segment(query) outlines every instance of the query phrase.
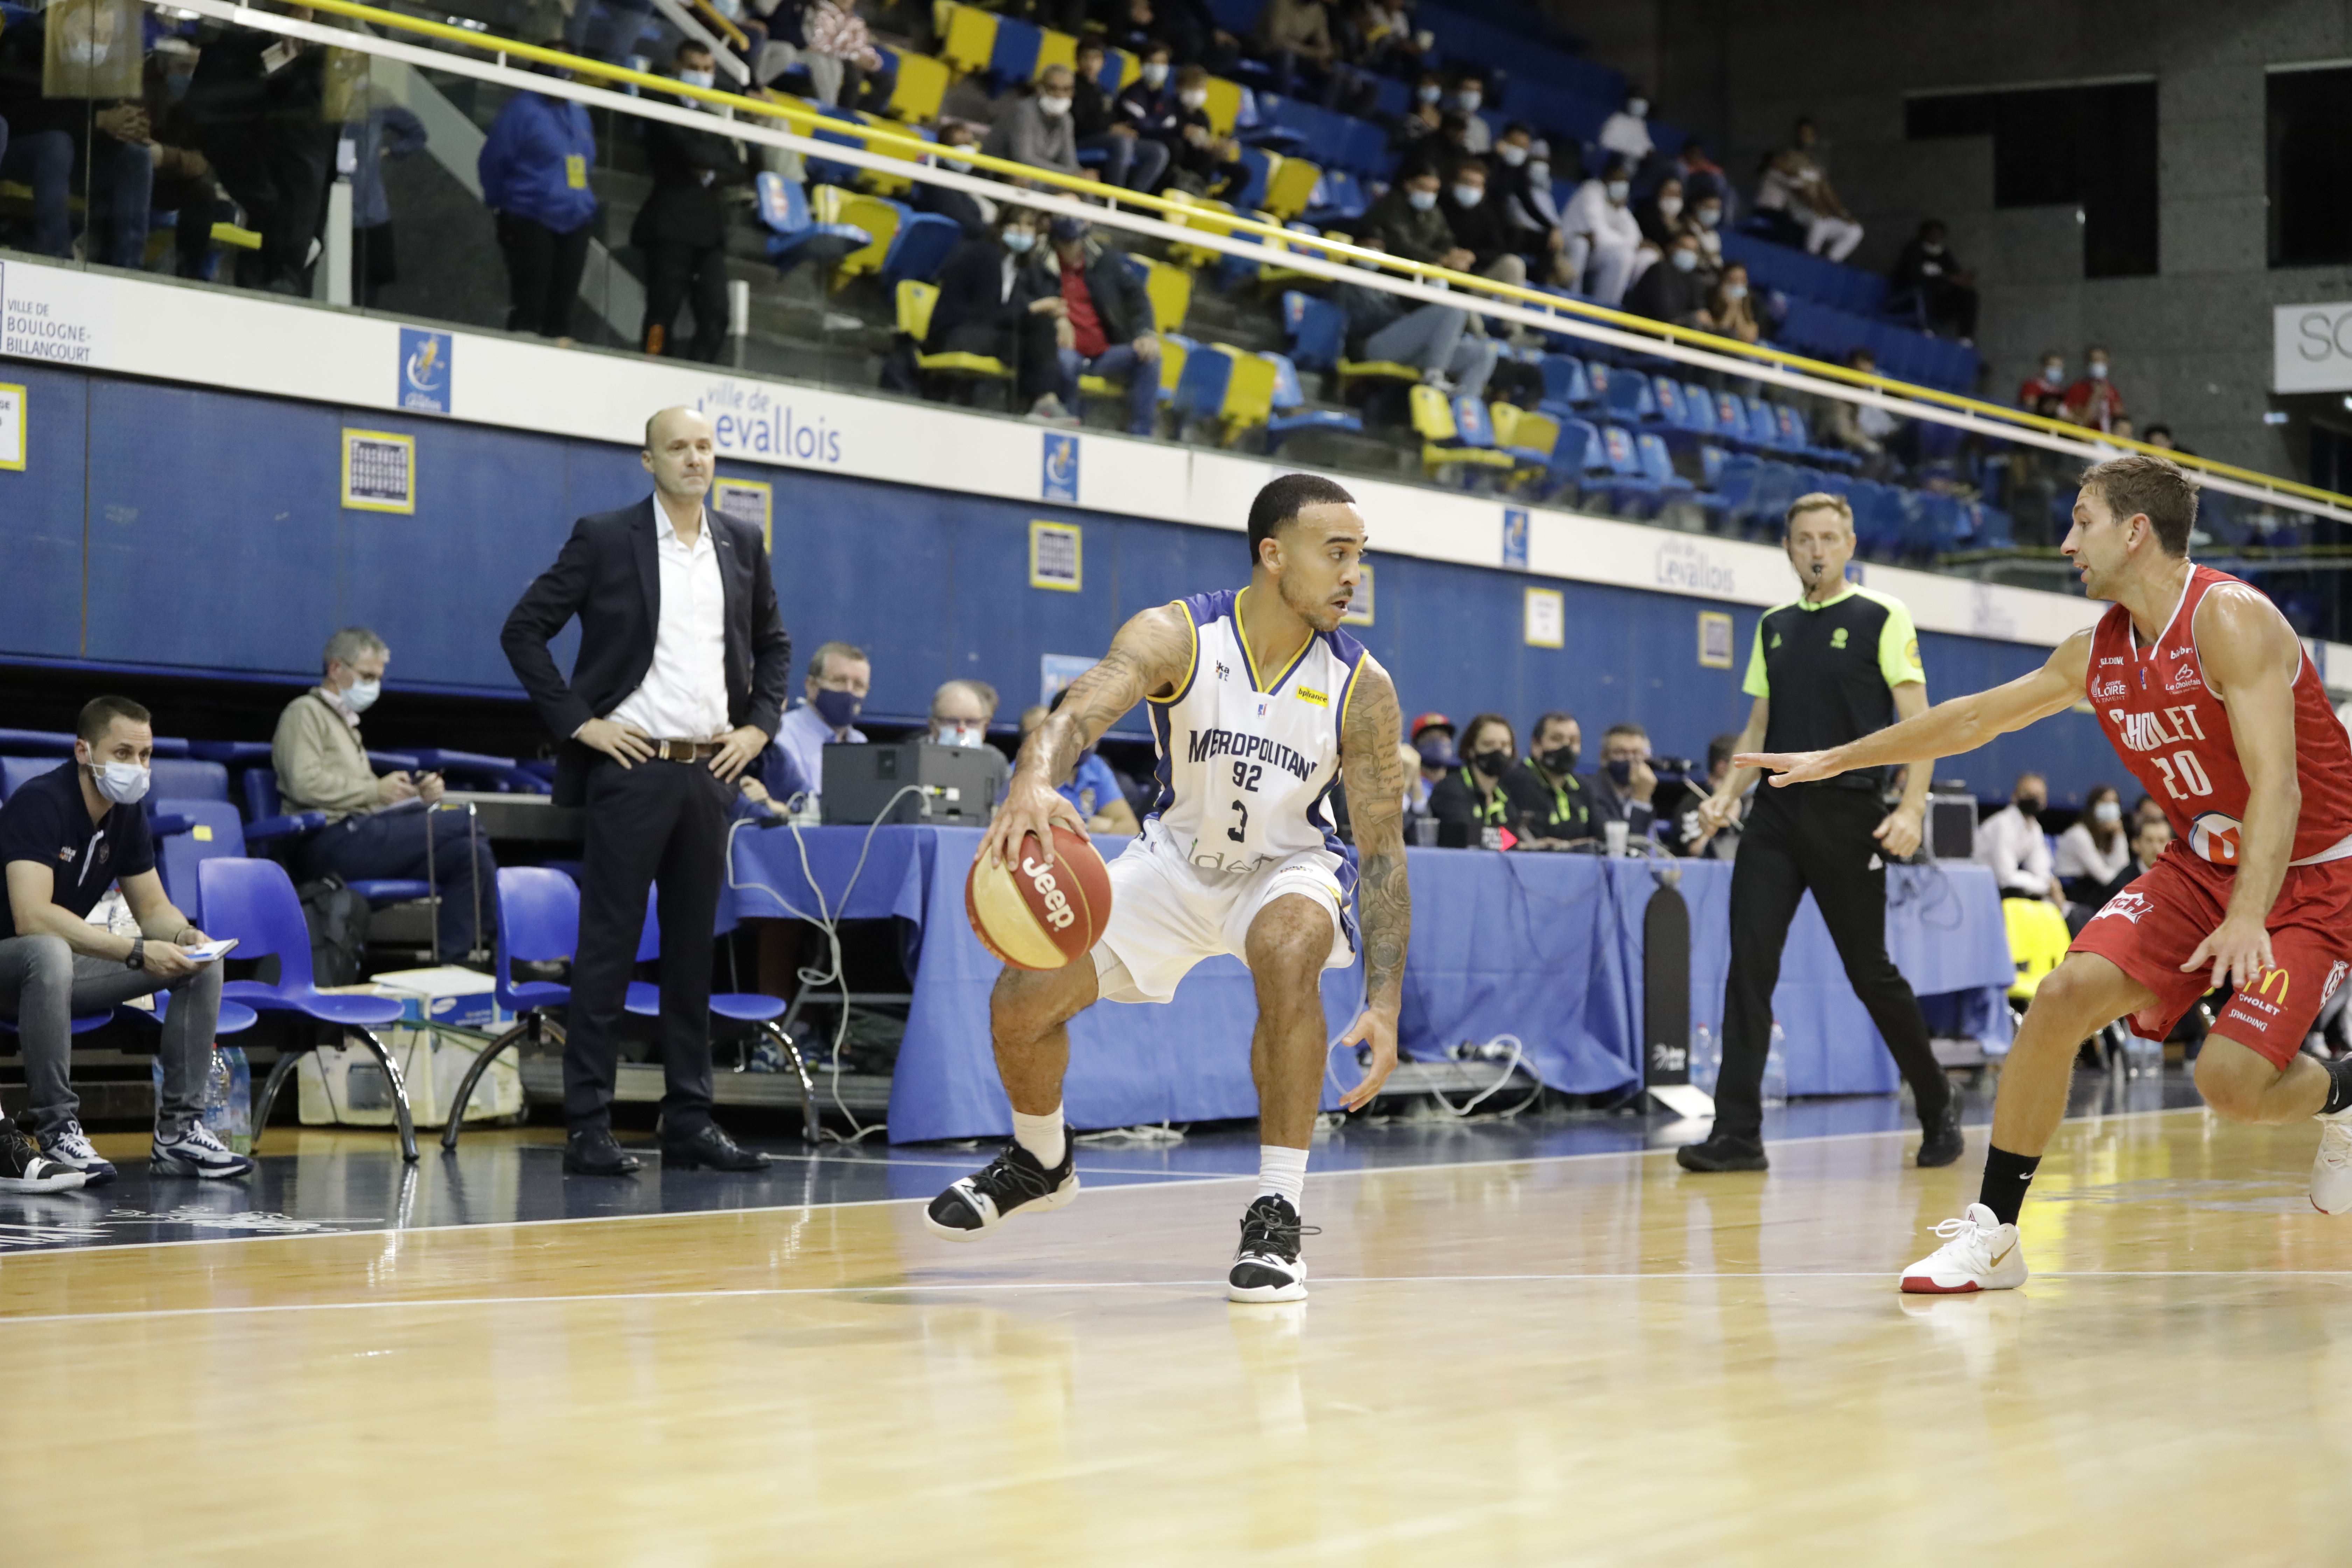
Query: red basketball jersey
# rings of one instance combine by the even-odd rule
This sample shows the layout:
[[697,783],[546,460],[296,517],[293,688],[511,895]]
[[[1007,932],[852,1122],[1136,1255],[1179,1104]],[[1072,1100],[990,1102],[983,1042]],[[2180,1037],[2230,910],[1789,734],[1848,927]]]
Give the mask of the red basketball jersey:
[[[2153,646],[2142,647],[2127,610],[2112,605],[2095,628],[2085,688],[2100,725],[2133,775],[2164,809],[2176,833],[2193,853],[2218,866],[2234,867],[2249,790],[2226,710],[2204,682],[2193,626],[2201,598],[2216,584],[2242,583],[2212,568],[2195,567],[2171,618]],[[2305,652],[2293,689],[2301,806],[2293,844],[2294,863],[2305,864],[2352,857],[2352,744],[2327,702],[2319,674]]]

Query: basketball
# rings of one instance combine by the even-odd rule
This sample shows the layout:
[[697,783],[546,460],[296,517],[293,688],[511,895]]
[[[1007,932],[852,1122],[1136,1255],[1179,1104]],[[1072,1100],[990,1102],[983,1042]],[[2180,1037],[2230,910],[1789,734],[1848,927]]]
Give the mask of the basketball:
[[1108,923],[1111,898],[1107,866],[1094,846],[1069,829],[1055,826],[1053,862],[1048,866],[1040,856],[1034,834],[1024,837],[1018,861],[992,867],[984,856],[976,859],[966,880],[967,919],[984,948],[1007,965],[1032,970],[1057,970],[1091,951]]

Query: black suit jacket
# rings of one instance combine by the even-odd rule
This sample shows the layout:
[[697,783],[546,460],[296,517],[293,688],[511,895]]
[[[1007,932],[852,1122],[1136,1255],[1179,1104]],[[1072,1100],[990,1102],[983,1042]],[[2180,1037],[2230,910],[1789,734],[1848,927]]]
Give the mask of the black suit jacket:
[[[590,719],[606,716],[643,683],[653,661],[660,604],[655,501],[651,496],[631,507],[581,518],[552,566],[529,586],[503,626],[501,643],[511,667],[551,732],[562,740],[554,796],[559,805],[579,805],[584,797],[586,769],[598,753],[570,737]],[[725,668],[730,724],[753,726],[773,736],[786,699],[792,642],[782,623],[760,529],[751,523],[705,510],[719,563],[724,600]],[[583,637],[572,679],[564,681],[547,645],[576,614]]]

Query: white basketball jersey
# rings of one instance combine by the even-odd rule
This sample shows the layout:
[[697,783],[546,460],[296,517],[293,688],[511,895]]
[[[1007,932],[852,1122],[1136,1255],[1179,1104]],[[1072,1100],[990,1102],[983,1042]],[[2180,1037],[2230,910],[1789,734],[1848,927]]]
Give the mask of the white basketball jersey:
[[1321,849],[1345,860],[1344,847],[1334,834],[1327,799],[1339,777],[1342,725],[1355,682],[1368,655],[1361,644],[1342,631],[1318,634],[1281,670],[1258,666],[1240,628],[1236,591],[1222,591],[1177,601],[1192,620],[1194,635],[1192,665],[1171,697],[1148,699],[1158,749],[1158,794],[1146,825],[1147,835],[1203,872],[1246,873],[1299,854]]

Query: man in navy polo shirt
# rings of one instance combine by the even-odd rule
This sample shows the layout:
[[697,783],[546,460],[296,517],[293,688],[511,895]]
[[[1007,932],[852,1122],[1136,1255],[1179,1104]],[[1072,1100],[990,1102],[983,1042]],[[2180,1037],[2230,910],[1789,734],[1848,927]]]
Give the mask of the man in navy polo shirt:
[[[194,962],[181,951],[207,940],[163,893],[141,801],[147,790],[153,742],[149,710],[126,698],[100,696],[85,706],[79,717],[73,761],[19,786],[0,811],[0,863],[5,863],[8,938],[0,941],[0,1014],[13,1018],[21,1039],[31,1101],[26,1120],[46,1160],[76,1174],[74,1185],[104,1184],[116,1174],[113,1165],[98,1157],[80,1127],[69,1079],[69,1021],[161,990],[173,994],[160,1048],[163,1074],[149,1169],[154,1173],[214,1178],[246,1174],[254,1163],[223,1146],[199,1119],[222,993],[219,963]],[[88,916],[110,884],[119,882],[142,934],[131,939],[89,922]],[[9,1169],[8,1133],[0,1133],[0,1187],[21,1187],[37,1173]]]

